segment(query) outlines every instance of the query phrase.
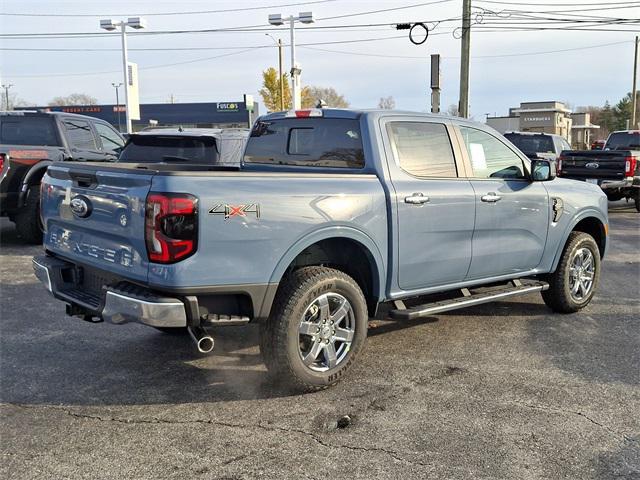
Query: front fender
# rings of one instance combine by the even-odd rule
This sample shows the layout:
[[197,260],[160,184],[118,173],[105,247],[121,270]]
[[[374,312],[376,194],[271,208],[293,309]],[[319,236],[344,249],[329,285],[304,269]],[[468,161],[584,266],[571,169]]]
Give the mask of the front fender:
[[562,241],[560,242],[555,254],[551,271],[555,271],[559,263],[567,241],[569,236],[579,222],[589,217],[593,217],[599,220],[605,227],[605,255],[609,245],[608,238],[608,218],[597,209],[590,207],[592,208],[586,208],[577,213],[569,223],[563,232]]
[[375,241],[368,235],[362,231],[350,226],[335,225],[327,227],[323,227],[306,234],[297,240],[285,253],[277,264],[270,278],[270,283],[279,283],[287,269],[297,256],[307,248],[314,244],[326,239],[335,238],[344,238],[352,240],[359,243],[368,251],[371,258],[374,275],[374,294],[380,299],[385,286],[386,271],[384,259]]

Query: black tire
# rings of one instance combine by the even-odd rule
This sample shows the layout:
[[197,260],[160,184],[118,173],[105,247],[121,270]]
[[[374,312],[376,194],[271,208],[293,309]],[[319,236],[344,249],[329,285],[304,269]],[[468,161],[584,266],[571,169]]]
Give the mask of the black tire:
[[[572,232],[569,236],[556,271],[546,276],[550,288],[542,293],[543,300],[554,312],[565,313],[573,313],[587,306],[590,302],[598,286],[600,273],[600,254],[599,249],[593,237],[586,233],[580,232]],[[571,288],[577,285],[571,272],[574,261],[580,261],[575,257],[586,248],[590,252],[593,266],[592,279],[590,286],[585,293],[581,286],[577,287],[578,291],[574,294]],[[580,292],[584,294],[579,296]]]
[[43,233],[40,215],[40,185],[36,184],[29,187],[27,194],[26,203],[17,213],[15,217],[16,230],[21,238],[26,242],[37,245],[42,243],[43,239]]
[[620,193],[616,192],[606,192],[606,193],[608,200],[609,201],[613,202],[621,200],[625,196]]
[[[366,300],[358,284],[350,277],[341,271],[324,267],[304,267],[289,275],[279,289],[269,319],[262,325],[260,345],[262,355],[271,377],[296,391],[314,391],[326,388],[337,383],[351,367],[364,344],[367,335],[368,315]],[[337,331],[339,336],[349,332],[350,345],[335,337]],[[313,325],[313,334],[301,333],[300,329],[305,326]],[[318,360],[307,367],[302,357]],[[335,365],[330,368],[331,356]],[[328,324],[336,319],[334,327]],[[308,353],[301,350],[308,346]],[[343,317],[338,314],[346,311]],[[332,306],[335,310],[331,315]]]
[[637,193],[636,193],[634,201],[635,201],[635,207],[638,213],[639,211],[640,213],[640,187],[638,190],[637,188]]

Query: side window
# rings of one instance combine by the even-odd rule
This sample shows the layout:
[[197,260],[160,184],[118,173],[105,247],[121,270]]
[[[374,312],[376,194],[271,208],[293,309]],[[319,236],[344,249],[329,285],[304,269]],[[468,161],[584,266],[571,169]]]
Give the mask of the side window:
[[564,150],[571,150],[571,147],[569,143],[564,138],[562,139],[561,140],[561,149]]
[[101,141],[104,150],[114,150],[123,146],[124,143],[120,136],[113,129],[106,125],[101,123],[94,123],[97,133]]
[[387,126],[387,131],[390,138],[393,152],[401,168],[409,174],[419,177],[443,177],[448,178],[457,177],[457,172],[450,140],[445,125],[436,123],[418,122],[389,122]]
[[80,120],[70,119],[65,119],[64,124],[67,138],[73,147],[84,150],[98,150],[96,140],[88,122]]
[[479,178],[494,178],[521,179],[525,178],[523,162],[520,157],[503,143],[491,135],[483,131],[472,128],[460,126],[460,130],[462,134],[470,159],[474,177]]

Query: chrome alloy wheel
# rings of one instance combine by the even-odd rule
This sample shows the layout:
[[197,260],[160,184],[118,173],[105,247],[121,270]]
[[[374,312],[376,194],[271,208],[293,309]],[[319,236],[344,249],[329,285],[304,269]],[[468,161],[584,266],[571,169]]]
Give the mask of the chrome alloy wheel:
[[595,262],[591,250],[584,248],[580,248],[575,253],[571,261],[569,269],[569,285],[571,296],[575,301],[580,302],[587,298],[593,287],[595,275]]
[[319,372],[324,372],[337,366],[346,358],[355,335],[355,327],[356,321],[354,312],[348,300],[342,295],[335,293],[326,293],[315,299],[306,309],[300,321],[298,345],[300,357],[305,365],[312,370]]

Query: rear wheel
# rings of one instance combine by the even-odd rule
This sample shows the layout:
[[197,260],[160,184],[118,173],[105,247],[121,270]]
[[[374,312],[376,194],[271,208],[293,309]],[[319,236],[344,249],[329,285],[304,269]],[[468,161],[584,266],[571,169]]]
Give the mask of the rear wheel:
[[270,317],[262,327],[261,336],[261,351],[266,365],[272,377],[287,384],[297,390],[310,391],[322,389],[337,383],[352,365],[366,339],[368,317],[366,301],[360,287],[351,277],[340,271],[324,267],[304,267],[292,273],[284,282],[278,294]]
[[43,239],[43,231],[40,216],[40,185],[36,184],[29,187],[27,194],[26,202],[25,206],[20,209],[15,216],[16,229],[20,237],[27,242],[33,244],[41,244]]
[[634,198],[635,203],[635,207],[638,212],[640,212],[640,188],[637,188],[636,191],[635,200]]
[[587,306],[593,297],[598,284],[600,272],[600,255],[598,247],[594,239],[589,234],[581,232],[572,232],[569,237],[558,266],[555,272],[548,275],[549,289],[541,293],[546,304],[555,312],[568,313],[573,313]]

